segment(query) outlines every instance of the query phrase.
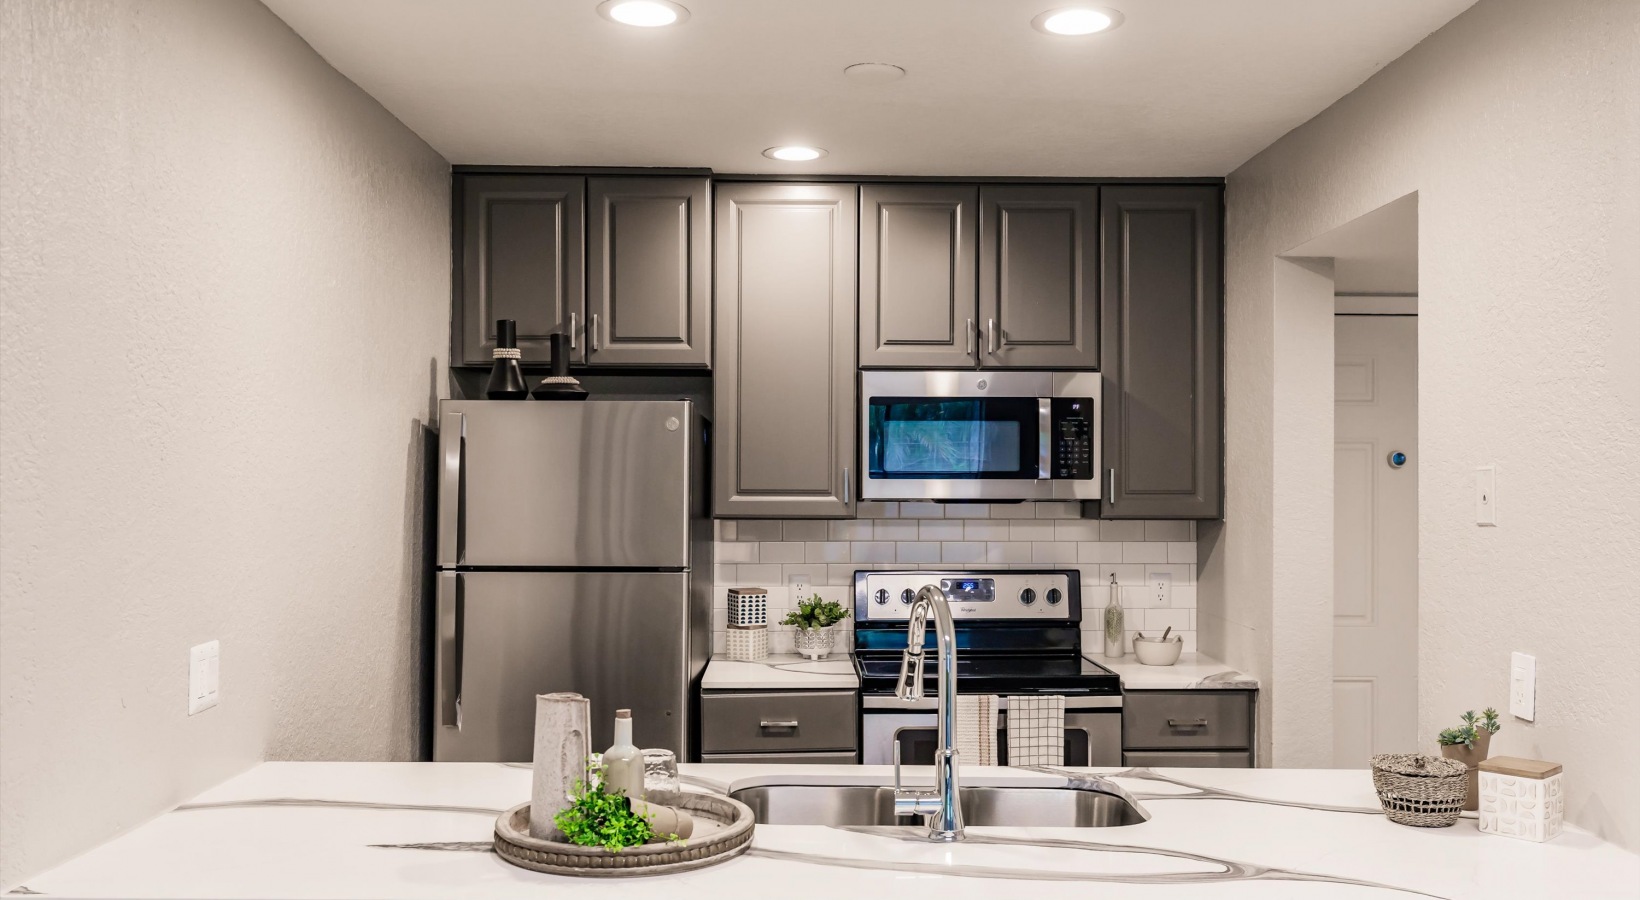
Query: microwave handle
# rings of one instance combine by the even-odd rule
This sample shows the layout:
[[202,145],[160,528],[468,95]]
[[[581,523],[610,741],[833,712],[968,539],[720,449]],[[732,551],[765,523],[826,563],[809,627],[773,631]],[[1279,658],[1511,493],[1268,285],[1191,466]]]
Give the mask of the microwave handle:
[[1051,478],[1053,474],[1052,463],[1052,435],[1053,419],[1051,398],[1038,398],[1038,478],[1045,479]]

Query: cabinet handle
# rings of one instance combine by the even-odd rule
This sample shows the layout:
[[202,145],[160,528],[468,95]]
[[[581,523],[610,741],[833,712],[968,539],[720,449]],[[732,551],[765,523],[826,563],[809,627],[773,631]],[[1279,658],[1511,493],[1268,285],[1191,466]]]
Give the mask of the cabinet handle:
[[1116,470],[1114,466],[1109,470],[1108,477],[1108,489],[1105,500],[1112,505],[1116,505]]
[[568,317],[569,322],[568,327],[569,345],[572,350],[577,348],[577,314],[572,311]]
[[850,471],[848,467],[843,467],[842,471],[843,481],[843,501],[846,507],[852,501]]
[[1171,719],[1166,720],[1169,727],[1182,728],[1200,728],[1208,726],[1208,720],[1205,717],[1187,720]]
[[798,720],[762,720],[759,727],[764,730],[778,729],[787,730],[794,730],[798,728],[799,724]]
[[988,340],[989,354],[996,355],[999,350],[999,335],[995,319],[988,319]]
[[601,349],[599,338],[599,314],[593,312],[589,319],[588,335],[589,351],[595,352]]
[[974,344],[975,322],[974,318],[968,318],[966,329],[967,348],[966,352],[968,356],[972,357],[975,351]]

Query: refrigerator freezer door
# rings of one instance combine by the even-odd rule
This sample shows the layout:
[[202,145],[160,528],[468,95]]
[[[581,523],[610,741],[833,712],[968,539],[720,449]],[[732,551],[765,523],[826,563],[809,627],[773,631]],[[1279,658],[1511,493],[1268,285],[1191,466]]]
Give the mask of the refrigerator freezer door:
[[576,403],[444,401],[441,405],[439,565],[550,568],[682,568],[689,565],[689,523],[698,499],[690,497],[692,455],[703,454],[689,401],[592,401]]
[[690,692],[687,673],[689,582],[687,573],[440,572],[437,616],[441,628],[435,657],[434,760],[439,761],[531,762],[536,694],[571,690],[590,698],[592,748],[597,753],[611,744],[615,709],[631,708],[634,720],[634,743],[642,747],[671,749],[686,760]]

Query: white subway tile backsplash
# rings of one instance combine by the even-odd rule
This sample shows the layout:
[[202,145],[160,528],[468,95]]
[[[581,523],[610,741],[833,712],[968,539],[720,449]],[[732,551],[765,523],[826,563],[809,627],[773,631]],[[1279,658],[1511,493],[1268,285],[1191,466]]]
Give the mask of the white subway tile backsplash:
[[784,522],[782,531],[784,540],[804,542],[817,541],[824,541],[827,537],[827,522],[823,520],[790,520]]
[[1141,520],[1102,520],[1100,524],[1100,540],[1110,542],[1144,541],[1145,537],[1145,522]]
[[897,542],[896,547],[896,561],[900,563],[938,563],[940,559],[940,544],[936,542]]
[[[859,518],[848,520],[720,520],[715,523],[716,545],[712,619],[714,653],[724,653],[724,595],[728,586],[757,586],[769,589],[771,622],[783,617],[793,603],[787,586],[799,582],[809,585],[809,591],[851,606],[854,574],[858,570],[915,569],[929,571],[974,565],[1022,570],[1047,566],[1080,570],[1085,611],[1098,611],[1108,602],[1108,578],[1114,573],[1122,587],[1130,632],[1158,633],[1169,624],[1185,639],[1187,652],[1195,650],[1196,552],[1194,523],[1085,520],[1077,503],[961,504],[865,502],[859,505]],[[1169,605],[1161,606],[1148,579],[1163,571],[1172,579]],[[770,624],[771,652],[791,651],[791,628]],[[1087,646],[1102,649],[1102,638],[1096,630]]]
[[964,523],[960,520],[941,520],[924,520],[919,523],[917,539],[921,541],[955,541],[962,540],[964,536]]
[[973,541],[1004,541],[1009,539],[1010,530],[1008,522],[991,520],[971,520],[963,522],[963,539]]
[[1015,520],[1010,523],[1010,541],[1054,541],[1054,523],[1050,521],[1042,521],[1034,520]]
[[1122,563],[1168,563],[1168,544],[1156,542],[1123,542]]
[[765,542],[758,544],[758,561],[764,563],[799,563],[805,561],[804,544],[800,542]]

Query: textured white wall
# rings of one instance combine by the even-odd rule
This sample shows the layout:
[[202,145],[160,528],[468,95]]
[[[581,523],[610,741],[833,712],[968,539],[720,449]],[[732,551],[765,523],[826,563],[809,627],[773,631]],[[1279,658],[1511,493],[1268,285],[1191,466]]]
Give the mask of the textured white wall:
[[[1420,312],[1420,739],[1427,744],[1465,708],[1506,704],[1509,651],[1533,652],[1539,661],[1537,722],[1507,719],[1493,751],[1562,761],[1568,770],[1570,819],[1630,848],[1640,848],[1640,776],[1632,762],[1640,737],[1640,686],[1627,665],[1640,638],[1640,464],[1635,351],[1640,345],[1640,241],[1640,5],[1630,0],[1483,0],[1352,93],[1232,173],[1227,189],[1227,519],[1219,535],[1204,531],[1201,604],[1203,647],[1263,676],[1286,664],[1271,651],[1281,635],[1279,585],[1331,584],[1324,561],[1295,558],[1278,545],[1310,525],[1282,523],[1275,497],[1311,473],[1280,468],[1279,447],[1294,441],[1280,399],[1303,393],[1282,381],[1281,335],[1287,326],[1275,292],[1276,256],[1411,191],[1419,194]],[[1494,461],[1499,467],[1499,528],[1474,525],[1473,468]],[[1265,711],[1296,700],[1276,678]],[[1312,626],[1311,641],[1330,641],[1330,630]]]
[[[414,752],[419,523],[417,426],[431,416],[449,329],[448,168],[443,159],[317,55],[264,7],[249,0],[78,2],[13,1],[0,4],[4,147],[0,184],[0,852],[0,884],[9,884],[100,842],[263,758],[408,759]],[[220,707],[186,717],[187,647],[208,639],[222,640]]]

